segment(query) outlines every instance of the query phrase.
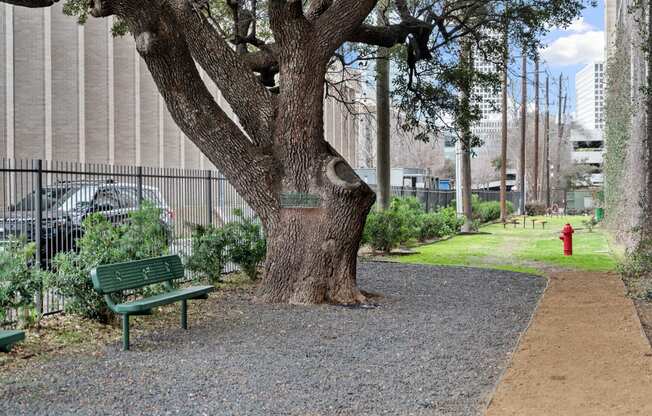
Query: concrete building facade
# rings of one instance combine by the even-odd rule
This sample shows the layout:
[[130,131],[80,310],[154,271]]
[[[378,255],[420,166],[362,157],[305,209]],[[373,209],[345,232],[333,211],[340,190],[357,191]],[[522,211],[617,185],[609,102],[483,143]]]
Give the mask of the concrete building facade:
[[575,84],[576,92],[576,103],[575,126],[572,130],[570,139],[573,147],[572,159],[574,163],[587,166],[590,170],[590,179],[587,185],[596,186],[602,185],[604,181],[603,169],[605,148],[604,144],[605,106],[605,64],[601,61],[596,61],[587,65],[576,74]]
[[603,61],[597,61],[589,64],[577,72],[575,79],[576,93],[576,114],[575,119],[584,129],[602,131],[604,128],[604,101],[605,97],[604,90],[604,82],[605,66]]
[[[52,8],[30,9],[0,4],[0,158],[36,159],[179,168],[207,169],[214,168],[192,142],[186,138],[171,118],[147,68],[135,49],[133,38],[129,35],[115,38],[111,35],[112,19],[91,19],[83,26],[78,25],[74,18],[64,15],[61,2]],[[325,129],[329,142],[350,162],[356,161],[357,125],[343,105],[332,99],[325,99]],[[232,114],[215,86],[208,80],[209,89],[228,113]],[[345,93],[352,97],[356,94],[355,88],[348,88]]]

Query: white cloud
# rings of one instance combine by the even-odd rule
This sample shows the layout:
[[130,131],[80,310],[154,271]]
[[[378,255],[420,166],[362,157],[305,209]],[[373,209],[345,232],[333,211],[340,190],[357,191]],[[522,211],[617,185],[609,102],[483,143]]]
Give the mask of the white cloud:
[[571,24],[564,28],[557,26],[548,26],[547,29],[551,32],[563,32],[582,33],[594,30],[596,28],[589,23],[585,21],[584,17],[579,17],[570,23]]
[[595,28],[590,24],[585,21],[584,17],[579,17],[570,24],[566,30],[571,32],[578,33],[583,33],[591,31],[593,31]]
[[567,66],[581,64],[587,64],[597,60],[602,60],[604,53],[604,31],[599,31],[590,30],[582,33],[576,33],[556,39],[547,47],[541,51],[541,55],[546,62],[551,66]]

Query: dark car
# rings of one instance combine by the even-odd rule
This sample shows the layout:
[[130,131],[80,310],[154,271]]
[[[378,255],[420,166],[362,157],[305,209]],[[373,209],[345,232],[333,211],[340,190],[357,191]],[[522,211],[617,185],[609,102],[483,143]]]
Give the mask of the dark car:
[[[115,224],[123,223],[129,218],[129,213],[137,209],[139,204],[139,185],[129,183],[93,182],[59,182],[54,185],[43,187],[41,194],[41,223],[40,232],[42,264],[47,265],[57,252],[76,249],[76,241],[82,234],[81,222],[91,213],[100,213]],[[24,236],[30,241],[37,241],[36,212],[37,207],[36,190],[17,202],[0,212],[0,241],[7,241],[13,236]],[[174,224],[174,213],[163,198],[158,188],[144,185],[141,187],[142,201],[161,209],[161,221],[169,235],[171,236]]]

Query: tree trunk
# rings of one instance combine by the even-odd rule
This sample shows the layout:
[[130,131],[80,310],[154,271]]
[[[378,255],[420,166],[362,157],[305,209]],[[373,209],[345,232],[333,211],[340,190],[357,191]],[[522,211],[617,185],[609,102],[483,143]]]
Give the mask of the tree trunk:
[[521,193],[519,209],[519,214],[524,215],[526,204],[525,200],[526,196],[526,177],[525,173],[526,169],[526,148],[527,118],[527,48],[524,46],[522,53],[523,53],[522,60],[521,95],[521,134],[519,172],[519,189]]
[[462,42],[460,53],[460,64],[467,74],[461,81],[460,88],[461,97],[460,102],[460,114],[458,122],[462,135],[462,175],[463,203],[464,217],[465,221],[462,227],[462,232],[473,232],[472,191],[471,155],[473,136],[471,130],[471,97],[473,85],[473,55],[471,43],[468,39]]
[[545,196],[546,209],[551,207],[550,182],[550,110],[549,87],[549,76],[546,76],[546,88],[545,92],[546,98],[545,130],[544,157],[545,167],[544,168]]
[[508,27],[505,28],[503,43],[504,50],[503,59],[502,81],[501,90],[501,114],[502,118],[501,133],[501,150],[500,183],[500,206],[501,214],[500,218],[503,223],[507,221],[508,214],[507,205],[507,158],[508,136],[508,119],[507,108],[508,104],[507,95],[508,82],[509,48],[509,40]]
[[390,101],[389,97],[390,81],[390,72],[389,49],[385,48],[379,48],[376,64],[377,68],[376,91],[377,149],[377,172],[378,194],[378,208],[384,210],[388,209],[390,205],[391,195],[391,176],[390,131]]
[[535,91],[534,138],[533,177],[532,189],[534,202],[539,200],[539,123],[540,119],[539,108],[539,58],[538,54],[535,58],[535,82],[534,89]]
[[645,95],[646,105],[646,125],[645,144],[647,156],[646,177],[647,181],[646,185],[646,206],[644,210],[646,214],[644,219],[643,232],[644,236],[649,236],[652,231],[652,213],[649,212],[652,205],[652,0],[647,2],[647,25],[646,48],[647,57],[646,55],[647,74]]
[[375,200],[375,195],[347,163],[324,139],[323,111],[324,82],[326,62],[322,62],[322,71],[298,72],[296,68],[314,67],[319,60],[308,52],[288,50],[280,70],[281,93],[278,98],[278,108],[273,139],[273,152],[280,163],[272,189],[278,194],[306,194],[320,198],[316,208],[281,205],[273,215],[262,217],[268,243],[267,259],[257,299],[263,302],[289,302],[295,304],[310,304],[326,302],[347,304],[364,302],[364,297],[356,286],[357,255],[366,217]]
[[258,300],[270,303],[287,302],[295,304],[310,304],[327,302],[342,304],[361,303],[366,300],[357,287],[356,279],[357,254],[365,219],[373,202],[373,193],[366,196],[360,196],[357,203],[334,195],[330,200],[324,201],[324,207],[316,209],[281,209],[279,221],[267,228],[268,249],[262,284],[258,293]]
[[472,191],[471,153],[470,146],[463,144],[462,162],[463,182],[463,205],[465,221],[462,228],[462,232],[468,233],[473,231]]

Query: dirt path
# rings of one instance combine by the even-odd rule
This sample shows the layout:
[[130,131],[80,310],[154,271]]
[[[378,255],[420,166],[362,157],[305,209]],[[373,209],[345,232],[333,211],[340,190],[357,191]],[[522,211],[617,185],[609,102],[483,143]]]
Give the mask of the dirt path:
[[551,274],[550,283],[532,323],[515,354],[512,364],[498,388],[487,412],[487,416],[590,415],[610,416],[625,415],[652,415],[652,350],[642,330],[633,303],[625,297],[622,282],[614,273],[563,272]]

